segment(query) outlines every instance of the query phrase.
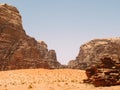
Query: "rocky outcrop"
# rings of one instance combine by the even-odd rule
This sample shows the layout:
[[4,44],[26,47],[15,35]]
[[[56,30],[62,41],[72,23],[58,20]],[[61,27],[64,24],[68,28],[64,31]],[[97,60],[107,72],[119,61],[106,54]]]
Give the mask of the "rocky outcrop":
[[68,68],[77,69],[79,69],[80,66],[78,60],[70,60],[68,64]]
[[60,68],[61,64],[57,61],[57,58],[55,50],[49,50],[46,55],[45,60],[47,60],[48,64],[52,67],[50,68]]
[[[16,7],[10,5],[4,4],[0,4],[0,70],[6,70],[17,69],[34,68],[58,68],[60,64],[57,60],[55,51],[53,50],[48,50],[47,47],[47,43],[46,45],[44,41],[37,41],[33,38],[27,35],[26,34],[23,28],[22,23],[21,17],[19,12]],[[55,62],[54,64],[52,63]]]
[[77,55],[76,60],[70,61],[68,65],[70,68],[82,69],[86,69],[88,67],[93,66],[91,65],[99,63],[101,62],[100,58],[107,56],[110,56],[112,59],[117,61],[118,63],[117,59],[118,61],[120,57],[120,38],[108,38],[106,39],[99,39],[91,40],[91,41],[87,43],[82,45],[80,48],[80,50],[78,56]]
[[84,80],[85,83],[90,83],[97,87],[100,86],[109,86],[120,85],[120,59],[118,60],[119,62],[117,62],[110,57],[112,56],[109,56],[101,58],[101,63],[100,63],[97,65],[91,66],[90,68],[86,69],[86,74],[88,78],[89,79]]

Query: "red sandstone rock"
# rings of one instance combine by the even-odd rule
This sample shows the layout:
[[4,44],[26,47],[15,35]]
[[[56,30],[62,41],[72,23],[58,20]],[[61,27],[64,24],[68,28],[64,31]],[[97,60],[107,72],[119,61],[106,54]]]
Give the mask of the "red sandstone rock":
[[[116,66],[116,62],[113,61],[115,60],[113,60],[109,57],[102,57],[101,61],[103,61],[97,66],[91,67],[88,69],[86,69],[86,74],[88,78],[89,79],[84,80],[85,83],[91,83],[95,86],[97,87],[100,86],[109,86],[120,85],[120,68],[117,68]],[[120,63],[119,64],[120,66]]]
[[[44,43],[44,41],[38,42],[33,38],[27,35],[26,34],[23,28],[22,23],[21,16],[19,12],[16,7],[9,5],[5,4],[1,4],[0,7],[0,70],[7,70],[16,69],[33,68],[57,68],[61,65],[60,64],[57,60],[55,50],[53,53],[47,49],[47,44]],[[50,62],[54,63],[55,61],[55,64],[50,64]]]
[[[80,47],[80,50],[78,56],[77,55],[76,60],[74,60],[70,61],[68,65],[70,68],[83,69],[85,70],[86,68],[90,67],[95,64],[101,63],[101,59],[100,61],[101,57],[111,56],[110,57],[112,58],[113,62],[111,62],[111,64],[115,61],[119,63],[120,62],[119,57],[120,59],[120,38],[107,38],[105,39],[97,39],[91,40],[91,41],[84,44]],[[107,64],[107,61],[106,62]]]

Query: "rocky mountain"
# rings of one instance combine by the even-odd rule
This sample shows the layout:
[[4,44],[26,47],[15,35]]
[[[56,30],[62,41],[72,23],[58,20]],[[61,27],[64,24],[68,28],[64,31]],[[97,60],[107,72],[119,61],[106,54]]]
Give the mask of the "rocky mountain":
[[90,41],[85,44],[83,44],[80,48],[80,50],[78,56],[77,55],[76,60],[73,60],[68,63],[68,67],[70,68],[81,69],[86,69],[87,67],[91,67],[92,65],[101,63],[101,58],[104,58],[110,56],[111,59],[117,62],[120,62],[120,38],[107,38],[105,39],[95,39]]
[[6,70],[17,69],[34,68],[59,68],[60,64],[57,60],[56,54],[54,50],[48,50],[47,48],[47,44],[43,41],[37,41],[32,37],[28,36],[24,30],[22,24],[21,16],[19,12],[16,7],[10,5],[4,4],[0,4],[0,70]]

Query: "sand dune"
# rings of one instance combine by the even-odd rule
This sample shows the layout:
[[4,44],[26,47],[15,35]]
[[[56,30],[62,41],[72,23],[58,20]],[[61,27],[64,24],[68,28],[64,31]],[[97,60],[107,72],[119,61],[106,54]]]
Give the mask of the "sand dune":
[[104,87],[97,87],[97,88],[92,85],[87,84],[83,83],[83,81],[82,80],[86,78],[85,72],[81,70],[64,69],[46,70],[48,69],[28,69],[24,70],[19,70],[5,71],[1,71],[0,74],[0,90],[120,90],[120,86]]

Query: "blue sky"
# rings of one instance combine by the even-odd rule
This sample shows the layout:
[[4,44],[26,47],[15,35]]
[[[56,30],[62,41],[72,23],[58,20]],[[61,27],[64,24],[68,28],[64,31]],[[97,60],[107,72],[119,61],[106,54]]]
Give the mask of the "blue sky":
[[48,48],[51,49],[55,49],[57,53],[58,61],[59,61],[64,64],[67,64],[69,60],[74,60],[78,54],[80,46],[81,45],[86,42],[92,39],[99,38],[118,37],[120,36],[120,0],[33,0],[6,0],[1,0],[0,3],[8,3],[17,7],[22,15],[23,25],[26,32],[29,35],[36,38],[36,40],[43,40],[48,44]]

